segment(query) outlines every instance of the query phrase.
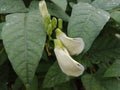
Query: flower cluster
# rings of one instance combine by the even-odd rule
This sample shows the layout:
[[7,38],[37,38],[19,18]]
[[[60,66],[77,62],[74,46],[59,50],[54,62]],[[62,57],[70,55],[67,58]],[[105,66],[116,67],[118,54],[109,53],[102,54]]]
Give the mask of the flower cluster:
[[84,47],[84,40],[83,42],[82,38],[73,38],[67,37],[65,33],[63,33],[60,29],[56,29],[56,35],[57,39],[54,40],[55,47],[54,51],[58,61],[58,63],[62,71],[69,76],[75,76],[75,77],[79,76],[83,74],[84,69],[83,65],[82,65],[73,59],[70,55],[77,55],[81,53],[83,51]]
[[[78,62],[74,60],[71,56],[72,55],[77,55],[81,53],[83,51],[84,47],[84,42],[82,38],[72,38],[68,37],[65,33],[61,31],[62,27],[62,22],[59,18],[58,20],[58,27],[55,31],[56,33],[56,39],[54,39],[54,46],[55,46],[54,50],[58,63],[60,67],[63,72],[64,73],[69,76],[74,76],[76,77],[82,75],[84,70],[84,66]],[[51,21],[50,14],[48,12],[46,4],[44,0],[42,0],[41,2],[40,0],[39,8],[40,6],[40,11],[44,21],[47,34],[49,38],[50,39],[51,39],[51,35],[53,30],[57,27],[56,24],[57,26],[57,19],[55,18],[54,17]]]

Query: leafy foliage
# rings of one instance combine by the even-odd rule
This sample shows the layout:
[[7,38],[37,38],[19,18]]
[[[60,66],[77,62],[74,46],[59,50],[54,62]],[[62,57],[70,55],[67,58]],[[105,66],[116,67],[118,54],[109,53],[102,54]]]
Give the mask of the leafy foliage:
[[111,14],[111,18],[112,18],[120,24],[120,16],[119,18],[120,14],[120,11],[116,11],[112,13]]
[[27,9],[24,4],[22,0],[1,0],[0,3],[0,12],[1,14],[8,13],[15,13],[26,12],[27,10]]
[[65,12],[67,5],[67,0],[63,0],[62,2],[59,0],[51,0],[60,7],[61,7],[61,10],[62,8]]
[[114,65],[111,65],[107,71],[106,71],[104,76],[107,77],[119,77],[120,75],[119,67],[120,65],[120,60],[118,59],[119,60],[115,60],[117,61],[112,64]]
[[92,5],[93,5],[98,8],[101,8],[105,10],[110,10],[114,8],[119,7],[120,3],[120,1],[118,0],[96,0],[94,1],[93,1]]
[[91,3],[91,0],[77,0],[78,2],[82,2]]
[[[42,19],[40,17],[39,13],[33,14],[36,12],[30,12],[27,14],[22,13],[20,14],[12,14],[7,16],[6,19],[6,23],[4,27],[3,26],[2,36],[4,45],[11,63],[12,63],[14,69],[19,76],[25,84],[29,84],[34,76],[35,71],[39,61],[39,59],[41,56],[43,51],[45,39],[45,31],[43,25]],[[16,52],[13,52],[14,51]]]
[[[82,77],[83,83],[86,88],[86,90],[106,90],[100,83],[100,82],[96,80],[94,76],[90,75],[86,75]],[[93,87],[93,85],[94,85],[94,86]]]
[[61,72],[61,71],[59,67],[57,62],[55,62],[51,68],[49,70],[47,74],[43,84],[44,84],[44,87],[52,87],[58,84],[65,83],[63,82],[69,81],[70,78]]
[[[47,8],[51,17],[51,21],[48,21],[48,27],[46,28],[44,24],[46,23],[39,9],[39,0],[0,0],[0,90],[63,90],[119,90],[120,88],[120,69],[119,71],[120,65],[120,0],[60,0],[46,0]],[[77,56],[70,56],[80,63],[86,68],[84,72],[81,76],[77,77],[71,77],[64,74],[60,68],[55,56],[54,51],[54,45],[53,41],[56,37],[55,29],[60,28],[66,34],[71,37],[76,38],[81,37],[85,43],[85,47],[83,53]],[[44,32],[51,29],[51,36],[49,37],[48,33]]]
[[[68,21],[69,17],[64,11],[64,9],[63,11],[60,7],[53,3],[49,2],[47,4],[48,10],[50,14],[59,18],[61,18],[66,21]],[[36,1],[32,1],[29,7],[30,7],[30,10],[39,10],[38,3],[40,2]]]
[[85,3],[79,3],[73,7],[73,11],[69,21],[68,28],[68,35],[74,37],[82,37],[84,39],[85,43],[85,51],[87,51],[90,47],[92,43],[102,29],[105,24],[109,19],[109,14],[106,12],[102,10],[94,8],[94,7],[89,4]]

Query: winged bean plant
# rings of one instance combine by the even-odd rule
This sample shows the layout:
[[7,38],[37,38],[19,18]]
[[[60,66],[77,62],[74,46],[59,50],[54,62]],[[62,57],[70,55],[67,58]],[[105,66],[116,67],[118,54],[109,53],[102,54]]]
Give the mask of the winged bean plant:
[[120,90],[120,28],[120,0],[0,0],[0,90]]

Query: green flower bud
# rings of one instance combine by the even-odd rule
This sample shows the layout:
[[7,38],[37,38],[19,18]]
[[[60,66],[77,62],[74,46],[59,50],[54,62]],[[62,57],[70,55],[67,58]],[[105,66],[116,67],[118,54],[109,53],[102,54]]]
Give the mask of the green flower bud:
[[54,16],[51,21],[52,25],[52,30],[54,30],[57,26],[57,20]]
[[58,19],[58,28],[62,30],[63,27],[63,23],[62,19]]

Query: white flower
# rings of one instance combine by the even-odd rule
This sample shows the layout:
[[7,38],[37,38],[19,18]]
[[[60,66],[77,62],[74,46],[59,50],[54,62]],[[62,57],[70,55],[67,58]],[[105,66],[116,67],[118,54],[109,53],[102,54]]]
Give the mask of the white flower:
[[48,24],[49,26],[50,20],[50,15],[47,9],[47,6],[45,0],[43,0],[39,2],[39,9],[43,18],[45,23],[45,27],[47,28]]
[[46,16],[50,17],[50,16],[48,12],[46,2],[43,0],[39,2],[39,8],[41,13],[43,17]]
[[71,76],[75,76],[75,77],[79,76],[83,74],[84,69],[83,65],[82,65],[73,59],[72,58],[69,54],[66,48],[62,45],[61,41],[57,39],[58,40],[54,40],[55,46],[55,47],[54,51],[59,65],[61,69],[66,75]]
[[71,38],[67,36],[65,36],[67,35],[60,30],[61,29],[56,29],[56,35],[57,39],[60,39],[65,47],[66,47],[70,54],[71,55],[76,55],[80,54],[83,50],[85,45],[83,39],[81,38]]

